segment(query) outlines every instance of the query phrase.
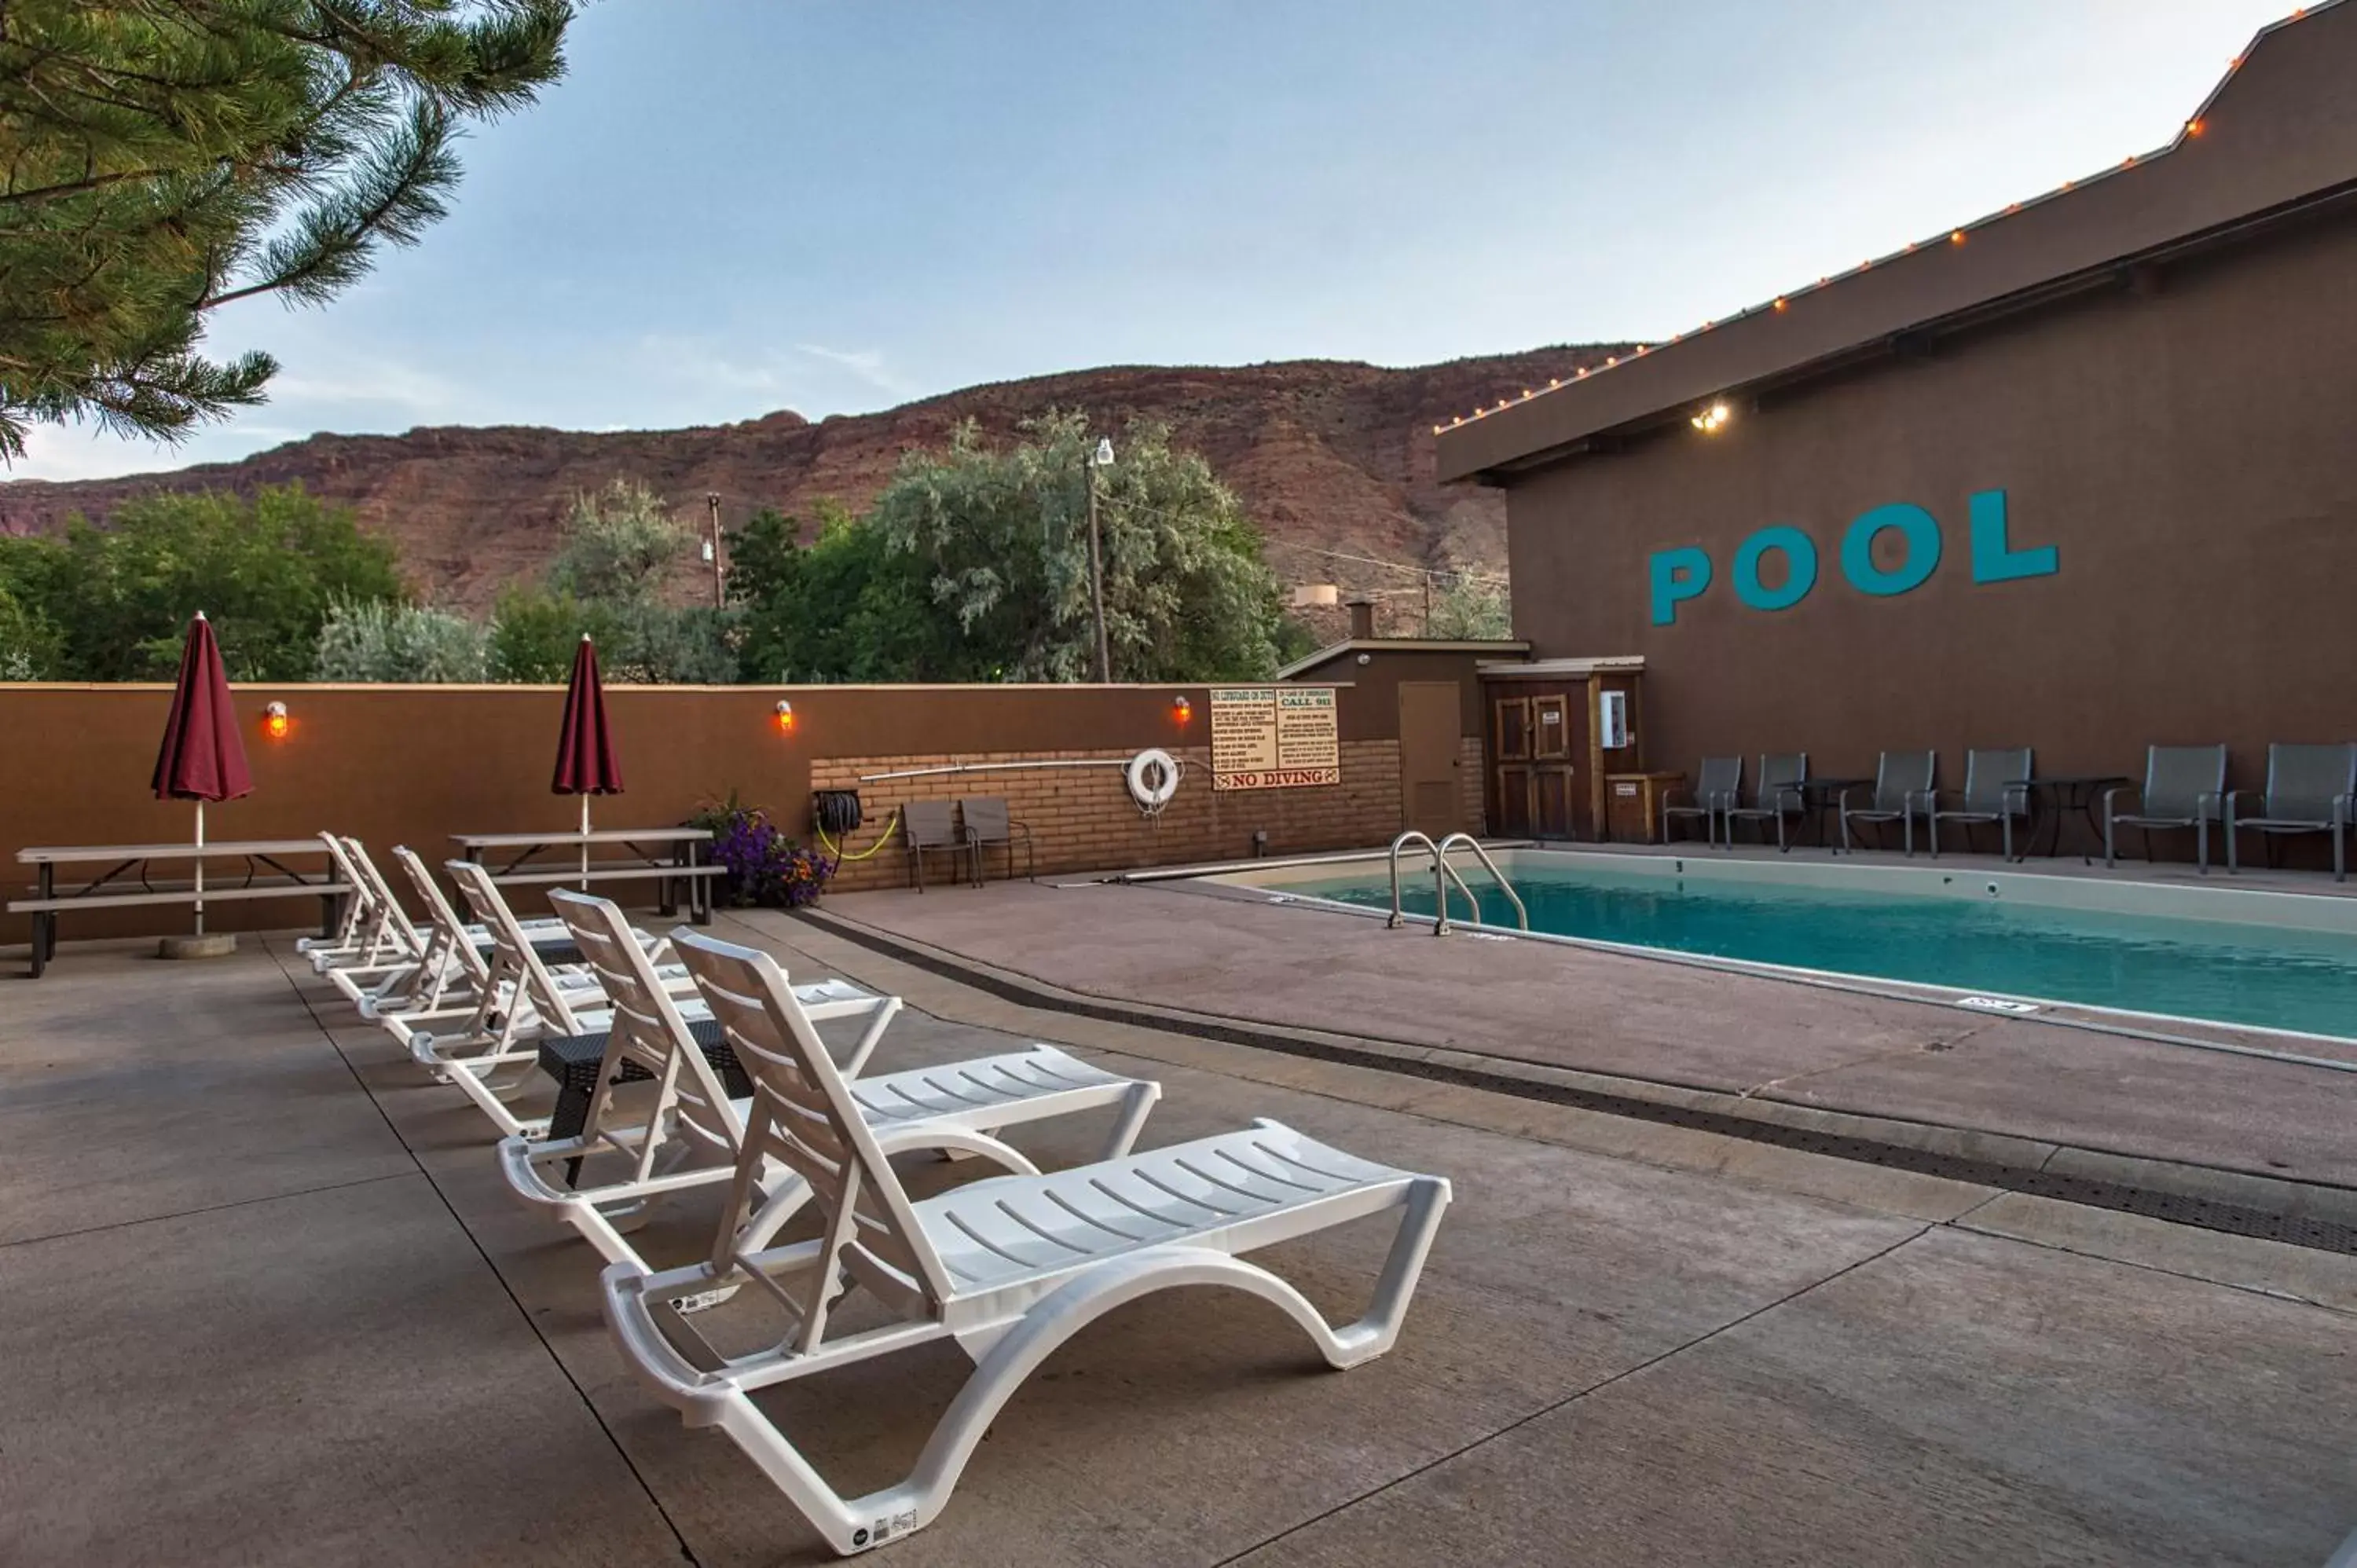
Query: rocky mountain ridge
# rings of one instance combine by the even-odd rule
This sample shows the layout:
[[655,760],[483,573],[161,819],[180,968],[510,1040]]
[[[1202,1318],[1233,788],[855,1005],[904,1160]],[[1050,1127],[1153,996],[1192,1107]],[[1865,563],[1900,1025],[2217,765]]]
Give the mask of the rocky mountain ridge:
[[[877,413],[810,421],[787,410],[731,425],[591,434],[521,426],[416,428],[402,435],[318,435],[236,461],[103,480],[0,482],[0,532],[50,532],[78,512],[101,522],[126,499],[164,490],[253,488],[294,480],[357,510],[364,522],[394,539],[406,571],[427,597],[470,610],[487,608],[503,585],[536,571],[554,550],[570,497],[621,476],[650,485],[701,528],[715,493],[726,528],[766,505],[805,518],[823,498],[859,508],[883,486],[905,450],[944,444],[956,424],[971,419],[991,436],[1009,435],[1023,418],[1053,408],[1081,408],[1109,431],[1137,416],[1167,423],[1177,444],[1202,453],[1267,533],[1270,561],[1287,584],[1336,583],[1345,591],[1393,590],[1384,628],[1414,632],[1421,600],[1415,577],[1340,556],[1423,567],[1504,569],[1503,498],[1470,486],[1441,486],[1433,479],[1433,425],[1624,350],[1614,345],[1566,346],[1402,370],[1343,361],[1294,361],[1231,368],[1109,367],[968,388]],[[708,591],[708,574],[683,563],[679,591]]]

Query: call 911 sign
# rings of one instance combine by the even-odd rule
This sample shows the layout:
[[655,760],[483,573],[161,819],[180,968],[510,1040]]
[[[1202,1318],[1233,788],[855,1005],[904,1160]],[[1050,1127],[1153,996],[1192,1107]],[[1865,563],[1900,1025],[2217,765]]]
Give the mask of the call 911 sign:
[[1254,789],[1340,784],[1337,696],[1331,688],[1263,687],[1212,688],[1210,694],[1213,788],[1219,790]]

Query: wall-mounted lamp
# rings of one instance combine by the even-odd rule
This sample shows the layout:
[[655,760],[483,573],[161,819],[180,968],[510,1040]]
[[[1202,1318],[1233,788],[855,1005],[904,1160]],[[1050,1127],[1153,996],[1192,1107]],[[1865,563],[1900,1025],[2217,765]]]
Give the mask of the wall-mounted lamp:
[[286,704],[282,701],[273,701],[265,705],[263,725],[265,736],[272,740],[283,740],[290,733],[291,724]]
[[791,703],[781,698],[775,703],[773,711],[775,726],[782,734],[791,734],[795,727],[796,718]]
[[1178,724],[1184,725],[1190,721],[1192,714],[1192,705],[1189,698],[1183,694],[1173,697],[1171,707],[1173,717]]
[[1731,411],[1724,402],[1717,402],[1690,416],[1690,423],[1696,430],[1706,435],[1714,435],[1724,429],[1731,418]]

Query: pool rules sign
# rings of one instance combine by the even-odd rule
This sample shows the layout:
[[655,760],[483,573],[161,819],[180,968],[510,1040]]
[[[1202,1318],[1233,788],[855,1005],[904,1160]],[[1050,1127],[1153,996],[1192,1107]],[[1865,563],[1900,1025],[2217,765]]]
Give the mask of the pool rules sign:
[[1236,687],[1211,689],[1210,695],[1213,786],[1218,791],[1340,784],[1339,738],[1336,694],[1332,688]]

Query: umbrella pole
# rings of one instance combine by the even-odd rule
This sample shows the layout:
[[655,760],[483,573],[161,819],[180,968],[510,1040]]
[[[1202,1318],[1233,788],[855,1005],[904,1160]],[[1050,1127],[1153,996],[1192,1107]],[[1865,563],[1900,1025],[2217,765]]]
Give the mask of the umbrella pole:
[[202,936],[204,928],[203,880],[204,802],[200,798],[196,803],[195,843],[198,852],[195,861],[194,884],[195,899],[194,904],[195,934]]
[[582,837],[580,847],[580,889],[586,895],[587,887],[588,860],[588,848],[587,836],[590,831],[590,802],[588,794],[585,792],[581,797],[580,831]]

